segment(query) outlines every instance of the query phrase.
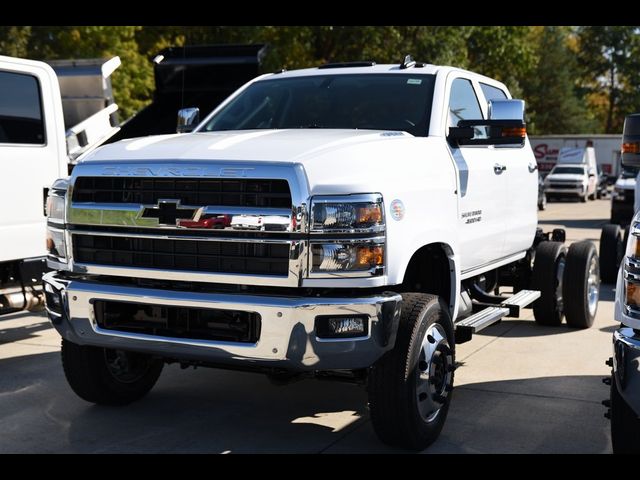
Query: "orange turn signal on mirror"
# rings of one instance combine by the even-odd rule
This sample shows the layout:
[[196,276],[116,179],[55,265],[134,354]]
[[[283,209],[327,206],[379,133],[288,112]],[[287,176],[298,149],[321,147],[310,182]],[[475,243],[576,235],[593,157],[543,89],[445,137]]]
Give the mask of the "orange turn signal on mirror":
[[502,131],[502,136],[505,137],[525,137],[526,135],[526,127],[517,127],[513,128],[503,128]]
[[372,267],[379,266],[383,265],[384,261],[384,250],[382,246],[358,246],[357,249],[356,264],[359,266],[368,266]]
[[623,143],[622,146],[622,153],[627,153],[636,154],[640,153],[640,143],[638,142],[631,142],[629,143]]

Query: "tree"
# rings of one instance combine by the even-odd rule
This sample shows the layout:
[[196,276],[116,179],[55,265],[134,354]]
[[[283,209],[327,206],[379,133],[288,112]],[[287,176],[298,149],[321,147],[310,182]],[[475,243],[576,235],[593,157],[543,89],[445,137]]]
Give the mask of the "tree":
[[585,101],[577,97],[576,86],[578,75],[578,71],[575,57],[568,47],[569,31],[566,27],[543,27],[533,35],[535,41],[537,62],[530,74],[520,78],[521,83],[529,114],[529,132],[537,134],[560,134],[590,132],[594,127],[593,115],[589,118]]
[[24,58],[28,56],[28,45],[31,34],[31,26],[0,26],[0,54],[15,57],[22,57]]
[[605,132],[610,133],[616,133],[621,131],[625,113],[630,113],[637,108],[638,67],[637,52],[639,48],[639,39],[637,27],[625,26],[590,26],[578,28],[579,47],[578,60],[583,72],[583,86],[592,107],[599,116]]

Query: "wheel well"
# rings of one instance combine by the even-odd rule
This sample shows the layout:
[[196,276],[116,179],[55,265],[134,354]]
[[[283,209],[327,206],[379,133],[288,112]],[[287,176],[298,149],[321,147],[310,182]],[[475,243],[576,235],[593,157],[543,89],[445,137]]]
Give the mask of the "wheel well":
[[451,300],[451,267],[447,253],[450,249],[446,244],[437,243],[424,246],[414,253],[407,267],[401,287],[402,291],[430,293],[440,296],[449,304]]

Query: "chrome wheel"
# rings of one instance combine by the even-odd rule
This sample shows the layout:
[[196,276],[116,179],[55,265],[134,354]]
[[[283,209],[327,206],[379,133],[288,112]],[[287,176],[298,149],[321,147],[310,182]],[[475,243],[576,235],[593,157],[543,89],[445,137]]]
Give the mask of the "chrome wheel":
[[558,260],[557,268],[556,273],[556,293],[557,307],[558,311],[561,316],[564,310],[563,297],[563,279],[566,262],[565,256],[561,256]]
[[435,322],[428,328],[423,340],[416,372],[416,393],[418,409],[422,418],[428,423],[434,421],[445,404],[447,397],[452,389],[453,356],[443,326]]
[[588,305],[589,313],[592,317],[595,315],[599,298],[599,264],[597,256],[592,256],[589,267],[587,281],[587,287]]

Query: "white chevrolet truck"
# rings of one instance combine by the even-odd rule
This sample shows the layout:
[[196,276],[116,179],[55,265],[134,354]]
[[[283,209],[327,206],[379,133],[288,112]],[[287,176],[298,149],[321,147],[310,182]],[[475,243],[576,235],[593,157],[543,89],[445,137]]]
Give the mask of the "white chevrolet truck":
[[512,99],[501,82],[460,69],[416,63],[408,57],[399,66],[359,62],[264,75],[242,86],[200,123],[193,108],[179,112],[179,130],[192,132],[126,140],[100,148],[81,161],[69,179],[56,183],[49,225],[54,244],[48,263],[55,271],[44,277],[48,315],[62,337],[62,365],[71,388],[85,400],[101,404],[127,404],[142,397],[153,387],[165,363],[263,372],[279,383],[301,377],[329,377],[361,383],[367,388],[372,423],[382,442],[420,450],[434,441],[443,427],[452,397],[456,344],[469,340],[472,334],[506,316],[518,316],[522,307],[533,304],[535,320],[542,324],[589,328],[596,313],[599,283],[598,258],[591,242],[577,242],[567,250],[562,229],[546,234],[537,228],[538,171],[525,131],[523,101]]
[[[603,228],[601,240],[601,249],[604,258],[615,265],[622,264],[617,272],[615,304],[614,311],[615,320],[622,324],[613,334],[613,356],[607,360],[606,364],[612,367],[611,376],[603,379],[604,383],[610,385],[610,398],[602,402],[609,409],[604,415],[611,419],[611,433],[613,452],[625,454],[640,454],[640,211],[636,211],[627,230],[626,252],[622,253],[621,231],[617,225],[608,225]],[[640,165],[640,113],[626,116],[623,131],[621,164],[623,169],[638,169]],[[611,277],[613,272],[607,272],[607,277]]]

